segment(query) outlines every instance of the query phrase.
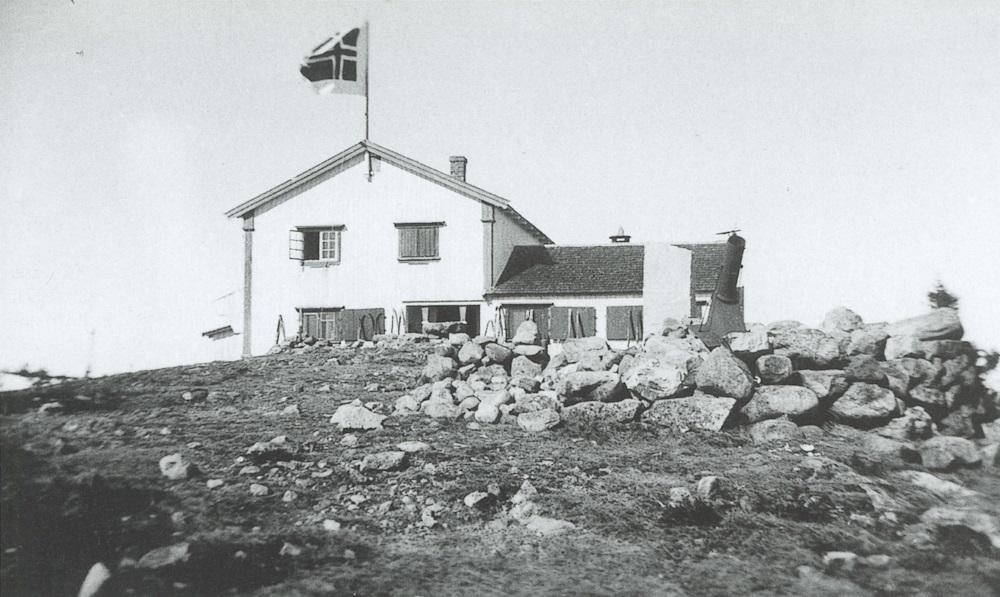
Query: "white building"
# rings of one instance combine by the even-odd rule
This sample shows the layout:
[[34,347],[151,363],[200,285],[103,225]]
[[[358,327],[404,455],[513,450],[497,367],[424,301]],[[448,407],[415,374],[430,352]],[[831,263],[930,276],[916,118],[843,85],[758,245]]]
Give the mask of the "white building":
[[[527,316],[538,321],[544,334],[555,340],[576,335],[636,336],[668,315],[679,319],[698,314],[699,293],[712,292],[725,244],[635,246],[620,234],[611,245],[560,247],[513,208],[509,201],[465,182],[466,158],[452,156],[450,175],[370,142],[361,142],[233,209],[225,215],[243,220],[244,242],[243,324],[240,329],[244,356],[263,354],[274,344],[280,319],[287,333],[350,341],[376,333],[416,331],[460,321],[468,333],[508,334]],[[710,282],[700,271],[710,262]]]

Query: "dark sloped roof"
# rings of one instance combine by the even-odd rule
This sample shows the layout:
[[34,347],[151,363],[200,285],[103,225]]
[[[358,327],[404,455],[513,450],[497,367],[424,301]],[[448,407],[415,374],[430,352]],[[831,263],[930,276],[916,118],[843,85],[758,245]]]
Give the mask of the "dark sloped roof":
[[[568,246],[519,246],[515,247],[493,291],[498,295],[600,294],[641,294],[643,289],[643,270],[644,246],[636,244],[618,244],[614,245]],[[714,292],[725,251],[725,243],[675,245],[692,251],[692,269],[691,292]]]

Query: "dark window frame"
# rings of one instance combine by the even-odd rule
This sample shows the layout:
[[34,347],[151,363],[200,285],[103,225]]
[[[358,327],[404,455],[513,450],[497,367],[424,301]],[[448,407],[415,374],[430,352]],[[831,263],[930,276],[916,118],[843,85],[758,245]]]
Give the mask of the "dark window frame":
[[[398,262],[418,263],[441,260],[440,249],[440,228],[445,226],[445,222],[404,222],[393,224],[398,231],[397,237],[398,251]],[[420,254],[406,254],[407,245],[414,245],[418,247],[421,243],[420,236],[420,231],[432,231],[432,255],[430,251],[424,251]],[[416,238],[410,241],[406,240],[406,235],[416,231]]]

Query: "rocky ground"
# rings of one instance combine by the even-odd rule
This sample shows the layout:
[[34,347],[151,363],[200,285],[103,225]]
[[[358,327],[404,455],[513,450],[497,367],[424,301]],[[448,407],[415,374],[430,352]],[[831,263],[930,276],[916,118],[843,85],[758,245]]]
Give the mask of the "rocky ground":
[[[827,420],[782,432],[752,433],[753,426],[714,431],[663,426],[653,417],[560,416],[556,425],[522,425],[511,401],[493,422],[477,421],[478,405],[462,407],[456,384],[446,382],[451,417],[400,412],[399,400],[413,394],[430,355],[448,352],[429,343],[393,343],[358,349],[312,346],[250,360],[146,371],[2,395],[2,565],[0,589],[4,595],[72,595],[85,584],[106,595],[549,594],[757,595],[1000,595],[1000,475],[990,455],[928,470],[917,455],[872,441],[877,434]],[[978,439],[976,449],[989,448],[989,439]]]

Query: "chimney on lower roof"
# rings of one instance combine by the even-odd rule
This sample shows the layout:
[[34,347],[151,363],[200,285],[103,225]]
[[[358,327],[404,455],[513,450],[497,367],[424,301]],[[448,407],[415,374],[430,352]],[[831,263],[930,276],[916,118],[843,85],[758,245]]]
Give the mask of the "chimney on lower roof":
[[450,156],[449,160],[451,166],[450,171],[452,176],[464,182],[466,179],[467,158],[463,156]]
[[629,243],[632,236],[624,234],[624,229],[620,226],[618,230],[617,234],[613,235],[609,237],[612,243],[618,244],[621,243]]

